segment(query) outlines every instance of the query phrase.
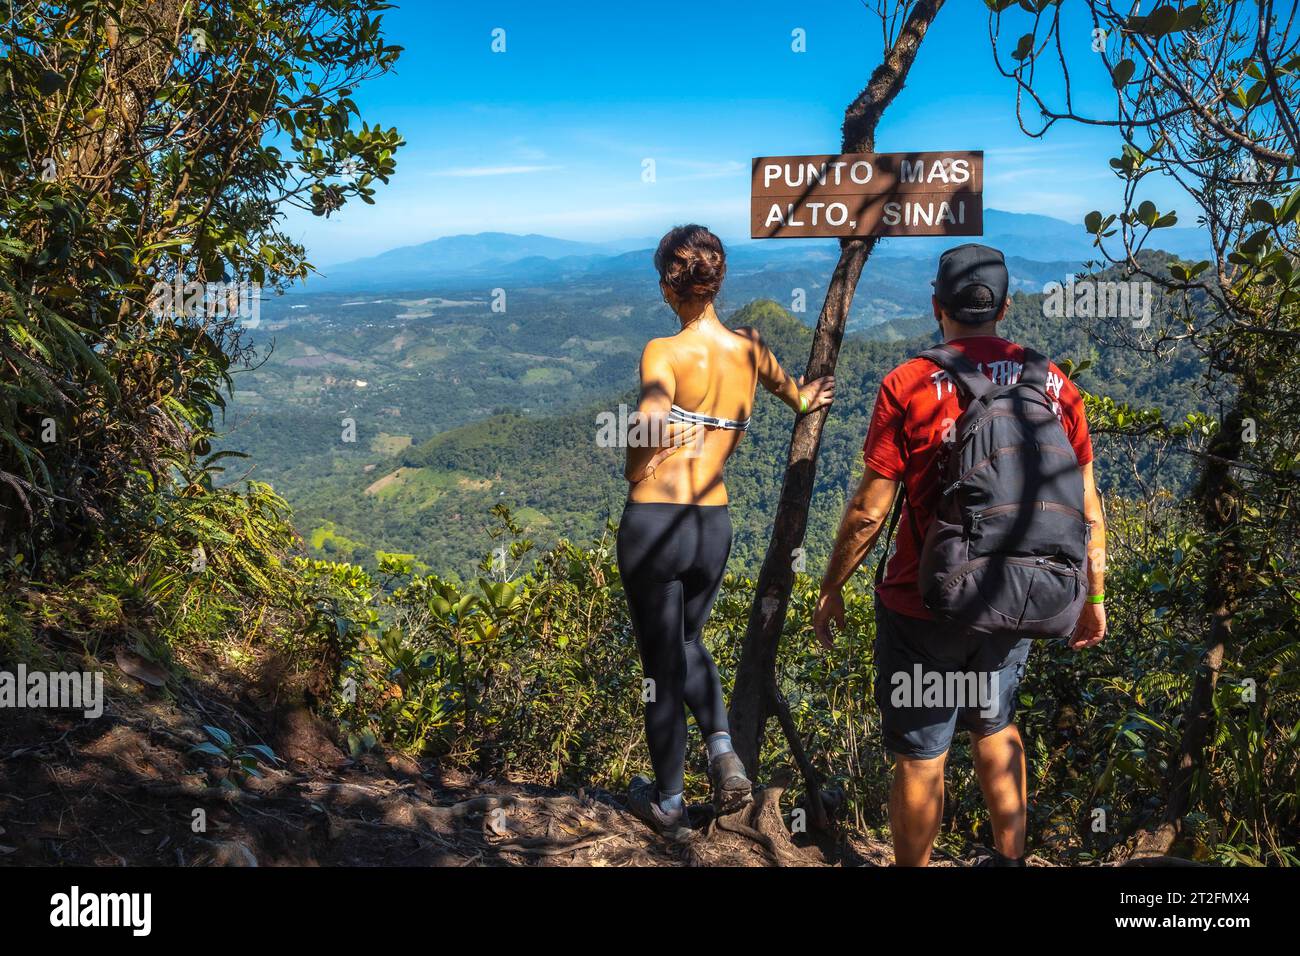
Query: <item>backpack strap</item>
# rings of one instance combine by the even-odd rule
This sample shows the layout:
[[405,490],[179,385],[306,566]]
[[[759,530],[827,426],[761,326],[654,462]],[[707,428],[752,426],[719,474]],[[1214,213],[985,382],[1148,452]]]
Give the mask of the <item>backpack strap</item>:
[[915,514],[907,499],[906,485],[900,478],[898,491],[884,540],[882,553],[876,567],[875,578],[875,587],[879,587],[883,581],[886,566],[890,557],[890,546],[903,508],[907,506],[910,522],[918,553],[923,544]]
[[889,558],[889,549],[904,503],[906,496],[905,488],[900,481],[900,489],[896,498],[886,533],[882,553],[876,567],[875,576],[875,587],[879,587],[883,581],[886,564]]
[[[971,401],[984,399],[994,388],[992,381],[958,350],[945,343],[923,351],[917,357],[929,360],[946,372],[953,381]],[[1028,362],[1028,352],[1026,352],[1026,365]]]
[[1023,366],[1020,378],[1020,383],[1030,384],[1045,392],[1049,365],[1048,359],[1042,354],[1028,347],[1023,348]]

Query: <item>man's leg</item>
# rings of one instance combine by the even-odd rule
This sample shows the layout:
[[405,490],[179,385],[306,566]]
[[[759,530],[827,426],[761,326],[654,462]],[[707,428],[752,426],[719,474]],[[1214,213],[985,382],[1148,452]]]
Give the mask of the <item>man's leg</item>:
[[925,759],[897,755],[891,788],[889,808],[890,825],[897,867],[921,867],[928,865],[934,841],[937,837],[942,820],[944,793],[944,769],[946,758],[945,752],[936,757]]
[[1026,815],[1027,801],[1025,755],[1022,741],[1016,725],[1009,724],[997,732],[984,736],[971,733],[972,750],[976,773],[991,817],[995,849],[1004,856],[1014,859],[1023,857],[1025,850]]
[[954,643],[949,634],[939,632],[934,622],[898,615],[877,600],[875,652],[875,700],[880,709],[883,744],[895,759],[890,796],[890,824],[897,866],[926,866],[942,821],[944,794],[944,767],[957,720],[957,708],[948,703],[927,707],[917,692],[916,681],[920,673],[943,673],[950,667],[949,652]]

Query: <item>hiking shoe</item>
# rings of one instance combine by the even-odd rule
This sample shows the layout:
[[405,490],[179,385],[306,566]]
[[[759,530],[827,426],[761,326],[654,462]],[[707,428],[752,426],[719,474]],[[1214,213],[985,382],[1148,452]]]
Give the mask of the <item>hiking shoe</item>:
[[1025,857],[1011,858],[1004,855],[995,849],[981,846],[977,849],[975,861],[970,865],[978,867],[1004,867],[1021,868],[1026,867]]
[[746,775],[744,766],[736,754],[730,751],[721,754],[709,761],[709,775],[713,792],[713,804],[717,815],[730,814],[742,808],[752,801],[752,784]]
[[673,842],[682,842],[690,839],[694,835],[688,824],[688,816],[685,808],[678,814],[671,816],[665,814],[658,805],[658,792],[653,782],[644,776],[638,775],[633,780],[628,792],[628,805],[632,813],[653,830]]

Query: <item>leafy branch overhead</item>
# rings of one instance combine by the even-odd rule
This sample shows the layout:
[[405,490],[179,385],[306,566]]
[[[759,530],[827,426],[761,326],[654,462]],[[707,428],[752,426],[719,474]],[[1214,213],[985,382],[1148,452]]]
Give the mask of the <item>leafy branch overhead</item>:
[[86,0],[70,4],[16,3],[0,33],[0,220],[6,225],[0,241],[0,361],[5,369],[0,401],[0,530],[27,535],[30,548],[49,535],[74,536],[109,514],[140,483],[166,483],[169,469],[206,452],[232,366],[251,358],[238,317],[213,307],[211,300],[160,306],[157,290],[189,284],[246,283],[260,295],[311,273],[304,248],[281,228],[285,212],[295,207],[328,217],[356,198],[367,204],[394,173],[399,132],[361,119],[354,95],[360,85],[393,69],[401,49],[384,41],[381,13],[390,5],[372,0],[218,0],[200,5],[174,0]]
[[[1093,64],[1067,63],[1067,52],[1080,50],[1077,21],[1067,23],[1060,0],[987,0],[995,65],[1015,85],[1017,114],[1024,133],[1039,138],[1060,121],[1112,129],[1119,135],[1120,155],[1109,164],[1123,191],[1122,209],[1090,212],[1082,222],[1103,261],[1160,290],[1168,307],[1159,323],[1089,322],[1089,331],[1100,346],[1126,348],[1157,363],[1195,361],[1206,412],[1169,425],[1157,413],[1096,397],[1088,405],[1102,434],[1144,444],[1147,463],[1174,449],[1198,461],[1198,479],[1175,519],[1194,528],[1196,573],[1160,576],[1162,626],[1195,648],[1184,707],[1167,762],[1164,809],[1135,842],[1137,851],[1165,853],[1189,827],[1209,746],[1233,725],[1223,723],[1220,681],[1273,645],[1279,631],[1294,643],[1298,626],[1294,597],[1262,569],[1294,565],[1295,495],[1300,489],[1300,398],[1293,384],[1300,373],[1300,276],[1295,266],[1300,250],[1300,128],[1296,113],[1300,90],[1300,32],[1295,4],[1275,6],[1272,0],[1162,3],[1152,6],[1088,0]],[[1184,262],[1145,254],[1163,228],[1192,218],[1205,234],[1205,256]],[[1070,77],[1099,66],[1109,72],[1114,105],[1085,114],[1075,104]],[[1143,192],[1155,182],[1175,185],[1196,215],[1161,209]],[[1286,717],[1258,707],[1250,717],[1280,739],[1287,733]],[[1145,503],[1154,521],[1168,517],[1150,492]],[[1271,622],[1262,633],[1252,622]]]

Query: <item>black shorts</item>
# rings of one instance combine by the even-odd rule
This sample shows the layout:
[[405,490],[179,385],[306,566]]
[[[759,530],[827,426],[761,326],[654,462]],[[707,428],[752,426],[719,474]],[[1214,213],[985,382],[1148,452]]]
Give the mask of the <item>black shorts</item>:
[[884,744],[891,753],[924,760],[945,754],[958,727],[981,737],[1001,731],[1014,720],[1018,691],[1032,642],[1030,638],[999,637],[965,631],[951,623],[914,618],[894,613],[877,599],[875,653],[876,671],[875,698],[881,712]]

